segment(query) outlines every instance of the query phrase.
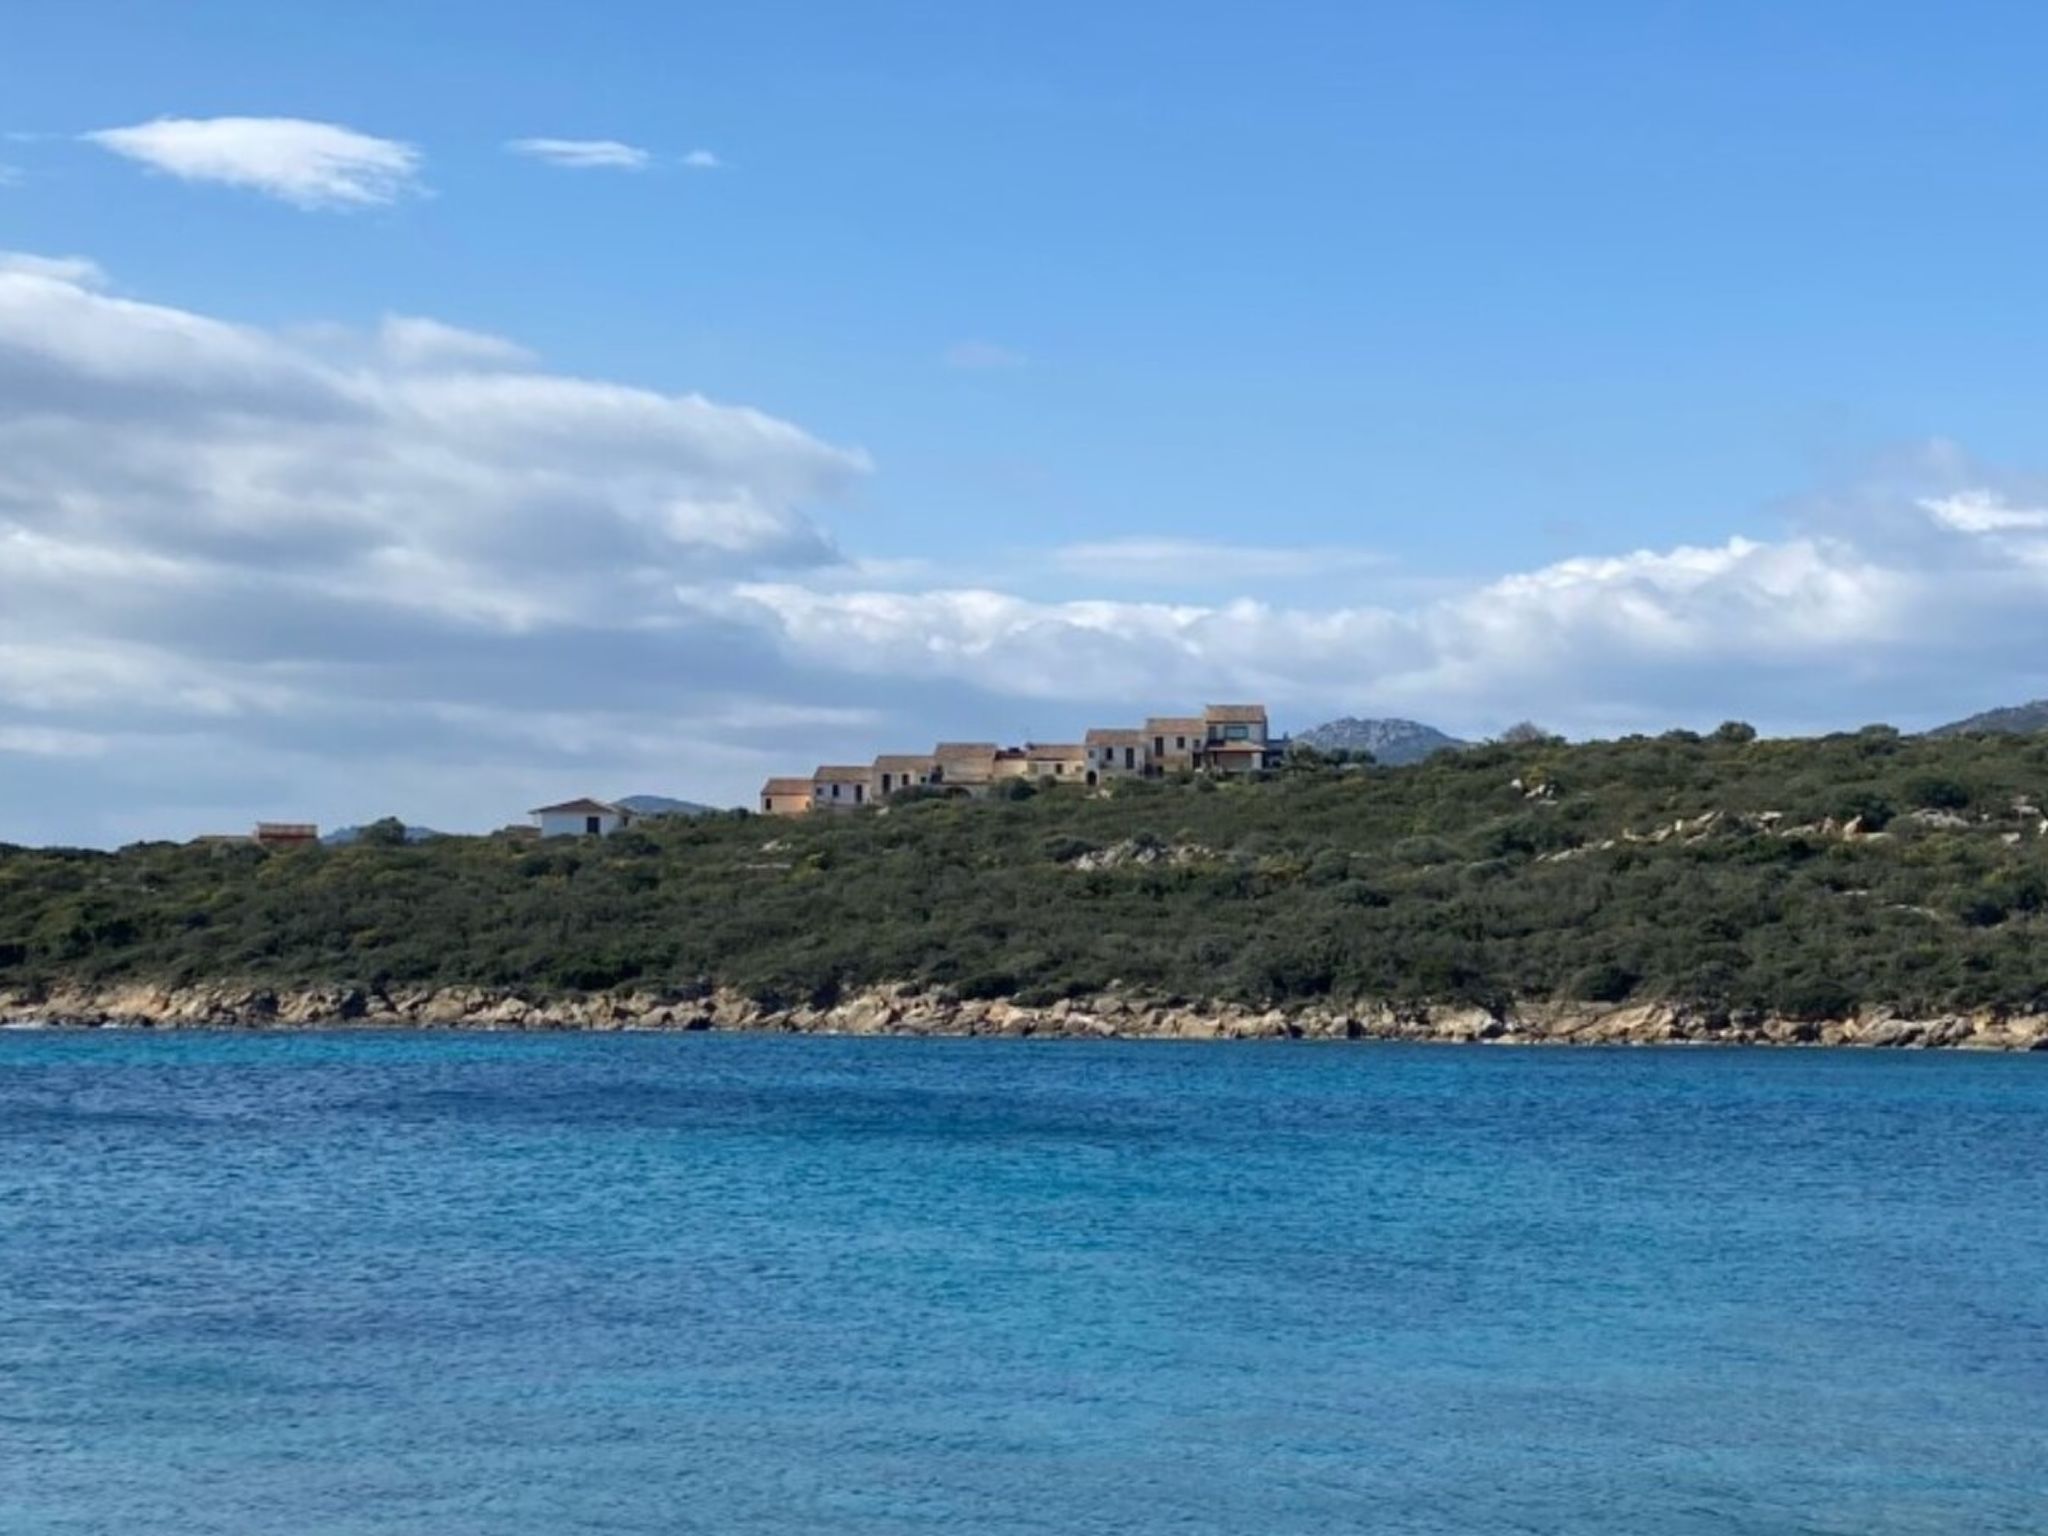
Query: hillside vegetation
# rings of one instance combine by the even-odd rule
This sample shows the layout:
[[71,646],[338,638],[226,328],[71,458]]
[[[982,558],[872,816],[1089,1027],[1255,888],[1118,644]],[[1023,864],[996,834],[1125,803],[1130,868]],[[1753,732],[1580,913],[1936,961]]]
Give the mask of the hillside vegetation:
[[1162,994],[1261,1003],[1312,998],[1453,1001],[1665,999],[1818,1018],[1877,1003],[1905,1008],[2040,1007],[2048,997],[2048,738],[2008,736],[1908,740],[1885,728],[1821,739],[1763,741],[1731,726],[1720,732],[1569,746],[1549,740],[1480,747],[1397,769],[1306,761],[1262,783],[1134,783],[1097,798],[1060,790],[990,803],[929,799],[851,815],[770,820],[733,813],[660,824],[597,842],[450,838],[411,847],[373,837],[346,848],[132,846],[117,853],[0,848],[0,986],[234,979],[286,985],[460,983],[560,991],[728,984],[770,1001],[829,999],[844,987],[891,980],[1037,1002],[1120,984]]

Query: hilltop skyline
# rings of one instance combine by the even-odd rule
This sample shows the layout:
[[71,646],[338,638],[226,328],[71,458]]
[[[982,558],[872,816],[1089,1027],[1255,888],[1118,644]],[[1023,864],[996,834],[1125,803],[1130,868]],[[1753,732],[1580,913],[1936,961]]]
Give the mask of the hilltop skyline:
[[1750,720],[1769,733],[1937,722],[2042,694],[2048,582],[2037,179],[2048,112],[2031,77],[2048,18],[2020,5],[1979,7],[1969,28],[1905,7],[1581,7],[1565,22],[1506,8],[1301,6],[1280,19],[1215,5],[943,14],[920,7],[616,6],[603,25],[547,4],[293,16],[222,0],[179,12],[92,2],[19,19],[0,151],[0,733],[0,840],[111,843],[291,816],[336,825],[391,809],[448,830],[482,830],[552,797],[626,787],[745,804],[767,773],[937,738],[1029,738],[1187,698],[1263,698],[1286,729],[1343,716],[1409,716],[1465,737],[1529,716],[1575,736]]

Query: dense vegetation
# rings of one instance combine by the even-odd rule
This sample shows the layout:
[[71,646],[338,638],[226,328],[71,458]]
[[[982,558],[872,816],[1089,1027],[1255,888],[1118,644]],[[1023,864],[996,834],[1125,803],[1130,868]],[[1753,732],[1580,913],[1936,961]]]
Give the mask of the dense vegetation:
[[780,1001],[819,998],[867,981],[902,980],[1041,1001],[1118,982],[1166,993],[1262,1002],[1314,996],[1493,1001],[1514,997],[1653,998],[1825,1017],[1870,1002],[1920,1009],[2048,1003],[2048,844],[2036,807],[2048,796],[2048,737],[1903,738],[1884,727],[1824,739],[1764,741],[1733,725],[1706,739],[1684,733],[1571,746],[1532,735],[1391,770],[1308,758],[1265,782],[1128,784],[1101,798],[1050,789],[993,802],[926,799],[855,814],[775,822],[736,813],[663,823],[598,842],[453,838],[405,847],[392,824],[343,849],[137,845],[116,853],[0,848],[0,988],[111,980],[492,984],[551,990],[732,984]]

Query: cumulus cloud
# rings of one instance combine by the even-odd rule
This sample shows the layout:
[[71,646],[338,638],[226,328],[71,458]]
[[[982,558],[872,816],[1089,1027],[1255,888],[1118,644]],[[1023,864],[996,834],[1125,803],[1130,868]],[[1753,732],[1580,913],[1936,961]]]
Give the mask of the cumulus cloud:
[[534,137],[509,141],[505,147],[509,152],[564,168],[644,170],[651,163],[652,155],[645,149],[615,140],[601,139],[594,140]]
[[1291,727],[1340,711],[1406,713],[1467,733],[1529,715],[1573,732],[1750,717],[1771,729],[1935,720],[2037,692],[2048,629],[2048,515],[2040,489],[1945,456],[1902,484],[1805,511],[1780,534],[1575,557],[1459,585],[1422,585],[1365,550],[1119,538],[1014,555],[1001,579],[967,582],[924,562],[844,556],[827,527],[868,478],[866,457],[755,409],[550,371],[514,341],[423,316],[391,316],[369,333],[261,328],[117,293],[84,258],[0,257],[0,838],[111,840],[241,826],[256,816],[358,818],[390,811],[454,829],[485,827],[553,797],[652,791],[738,801],[767,773],[948,737],[1046,737],[1222,696],[1265,698]]
[[1386,556],[1373,550],[1336,546],[1260,546],[1163,537],[1135,537],[1064,545],[1053,552],[1054,565],[1069,576],[1136,585],[1188,588],[1326,577],[1384,568],[1388,563]]
[[1576,729],[1657,726],[1694,715],[1753,714],[1811,728],[1862,711],[1945,710],[1955,698],[1979,699],[2026,687],[2048,636],[2048,574],[2016,567],[2001,549],[1968,531],[1946,530],[1952,560],[1938,571],[1831,538],[1804,535],[1565,560],[1423,601],[1304,607],[1251,598],[1200,604],[1119,600],[1035,601],[997,590],[849,591],[798,581],[741,581],[717,598],[718,612],[767,630],[793,660],[877,677],[945,680],[1027,701],[1169,702],[1240,693],[1307,713],[1358,707],[1420,714],[1468,729],[1533,712]]
[[[640,784],[681,788],[707,763],[740,763],[800,726],[770,710],[753,717],[735,699],[848,708],[821,684],[791,683],[759,637],[685,615],[672,596],[676,585],[813,569],[841,558],[814,514],[853,493],[868,471],[865,458],[755,409],[548,372],[512,342],[418,317],[397,317],[346,346],[331,331],[281,333],[109,293],[87,262],[17,256],[0,265],[0,714],[7,760],[105,738],[107,772],[136,752],[162,764],[169,739],[193,746],[182,770],[203,781],[291,770],[339,795],[368,782],[349,763],[381,762],[372,778],[438,783],[443,819],[462,816],[461,767],[436,780],[419,766],[437,757],[487,770],[520,761],[537,780],[583,758],[566,743],[538,756],[520,722],[535,714],[599,722],[562,742],[614,739],[618,763],[648,753]],[[37,806],[8,796],[0,836],[35,835]],[[447,714],[450,703],[472,703],[500,723],[500,735]],[[728,728],[735,714],[761,722],[750,734]]]
[[304,209],[346,209],[388,204],[417,189],[418,153],[411,146],[335,124],[292,118],[221,117],[212,119],[160,118],[141,124],[95,131],[82,136],[89,142],[178,179],[228,185],[253,190]]
[[82,287],[99,287],[105,285],[105,274],[97,263],[81,256],[54,257],[0,250],[0,274],[10,273],[50,278]]

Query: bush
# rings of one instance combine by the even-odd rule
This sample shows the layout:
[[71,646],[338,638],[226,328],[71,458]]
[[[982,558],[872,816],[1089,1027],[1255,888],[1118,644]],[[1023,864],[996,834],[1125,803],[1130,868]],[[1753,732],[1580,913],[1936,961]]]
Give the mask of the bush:
[[1605,962],[1583,969],[1574,977],[1569,989],[1571,996],[1582,1001],[1604,1003],[1620,1003],[1632,995],[1640,981],[1638,974],[1629,968],[1610,962]]

